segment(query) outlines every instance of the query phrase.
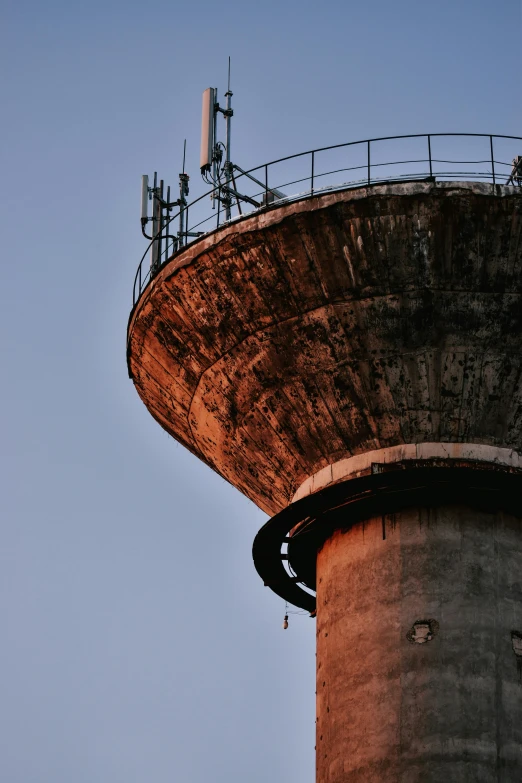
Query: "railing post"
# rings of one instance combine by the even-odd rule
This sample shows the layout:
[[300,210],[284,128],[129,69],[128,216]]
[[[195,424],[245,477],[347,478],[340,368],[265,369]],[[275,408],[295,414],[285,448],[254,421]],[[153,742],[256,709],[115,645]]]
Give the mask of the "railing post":
[[490,147],[491,157],[492,171],[492,175],[493,185],[495,185],[495,175],[494,158],[493,141],[493,137],[494,136],[490,135]]
[[371,142],[369,140],[367,143],[367,165],[368,169],[367,173],[368,177],[368,185],[372,184],[371,183],[371,167],[370,150],[370,146]]
[[433,176],[432,165],[431,142],[431,137],[429,134],[427,137],[428,143],[429,161],[429,165],[430,177],[432,177]]
[[266,163],[265,168],[265,206],[268,206],[268,166]]
[[314,169],[315,151],[312,151],[311,156],[312,156],[311,161],[311,196],[313,196],[314,192]]

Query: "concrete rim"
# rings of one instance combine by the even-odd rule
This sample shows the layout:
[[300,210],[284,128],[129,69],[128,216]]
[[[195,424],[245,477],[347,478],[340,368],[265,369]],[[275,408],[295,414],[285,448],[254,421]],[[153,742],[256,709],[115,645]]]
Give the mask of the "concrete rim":
[[412,196],[418,194],[427,194],[438,191],[464,190],[481,196],[506,198],[514,195],[522,196],[521,190],[516,187],[468,180],[458,181],[440,181],[430,180],[408,180],[401,182],[375,184],[343,189],[327,193],[308,195],[281,204],[267,207],[234,219],[229,223],[207,233],[168,259],[156,275],[145,286],[130,313],[127,332],[127,341],[129,342],[133,324],[136,316],[144,302],[159,283],[175,274],[179,269],[191,264],[203,253],[230,235],[240,231],[260,229],[279,223],[288,215],[315,211],[319,208],[325,208],[336,203],[346,201],[357,201],[375,196],[386,195]]
[[292,503],[335,483],[364,476],[373,473],[372,466],[379,465],[386,465],[413,460],[431,460],[435,459],[475,461],[513,468],[522,468],[522,455],[512,449],[496,447],[484,444],[449,442],[423,442],[415,444],[406,444],[374,450],[335,462],[308,477],[299,487],[292,498]]
[[[256,569],[266,586],[285,600],[312,613],[315,611],[315,597],[302,586],[315,591],[315,563],[318,550],[336,529],[348,529],[354,524],[377,515],[392,514],[411,506],[465,505],[474,508],[488,508],[521,516],[522,480],[522,469],[486,461],[436,457],[432,458],[402,460],[385,464],[372,463],[376,469],[359,476],[333,483],[290,504],[274,516],[257,532],[253,547],[253,558]],[[281,551],[284,544],[288,545],[287,553]],[[290,571],[284,566],[285,561],[290,565]]]

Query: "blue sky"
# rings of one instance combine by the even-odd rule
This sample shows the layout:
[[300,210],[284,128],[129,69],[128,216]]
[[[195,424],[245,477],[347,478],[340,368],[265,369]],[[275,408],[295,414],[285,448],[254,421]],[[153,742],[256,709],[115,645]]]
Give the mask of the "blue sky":
[[289,631],[280,630],[285,605],[261,585],[251,561],[251,542],[266,516],[163,432],[142,406],[125,371],[125,334],[135,268],[145,248],[139,225],[140,175],[157,169],[175,185],[185,137],[192,197],[205,189],[198,175],[201,91],[211,85],[224,92],[228,54],[232,56],[234,103],[234,158],[245,167],[314,147],[390,134],[452,131],[522,135],[520,91],[522,26],[519,0],[436,2],[230,2],[222,5],[206,2],[34,2],[3,0],[1,11],[2,106],[1,195],[3,380],[0,605],[3,632],[0,672],[0,779],[13,783],[125,783],[314,781],[314,623],[306,617],[292,616]]

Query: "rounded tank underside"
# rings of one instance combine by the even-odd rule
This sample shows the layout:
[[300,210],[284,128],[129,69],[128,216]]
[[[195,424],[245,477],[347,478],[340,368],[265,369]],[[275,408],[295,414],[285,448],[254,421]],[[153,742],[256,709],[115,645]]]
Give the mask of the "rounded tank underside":
[[287,506],[302,481],[332,463],[366,451],[425,441],[479,443],[520,450],[522,443],[522,218],[522,196],[514,188],[468,183],[413,183],[375,186],[309,198],[285,206],[271,208],[231,224],[189,246],[166,264],[145,290],[131,316],[128,334],[128,367],[141,399],[162,427],[271,515]]

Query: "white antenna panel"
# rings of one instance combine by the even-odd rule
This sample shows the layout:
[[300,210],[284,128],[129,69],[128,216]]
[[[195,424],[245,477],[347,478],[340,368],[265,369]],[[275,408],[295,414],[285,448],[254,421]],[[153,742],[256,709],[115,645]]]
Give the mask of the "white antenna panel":
[[203,92],[202,105],[202,129],[201,138],[200,167],[202,173],[210,170],[212,163],[212,159],[214,147],[215,107],[217,90],[214,88],[208,88]]
[[141,217],[142,221],[147,221],[148,213],[148,175],[142,175],[141,200]]

